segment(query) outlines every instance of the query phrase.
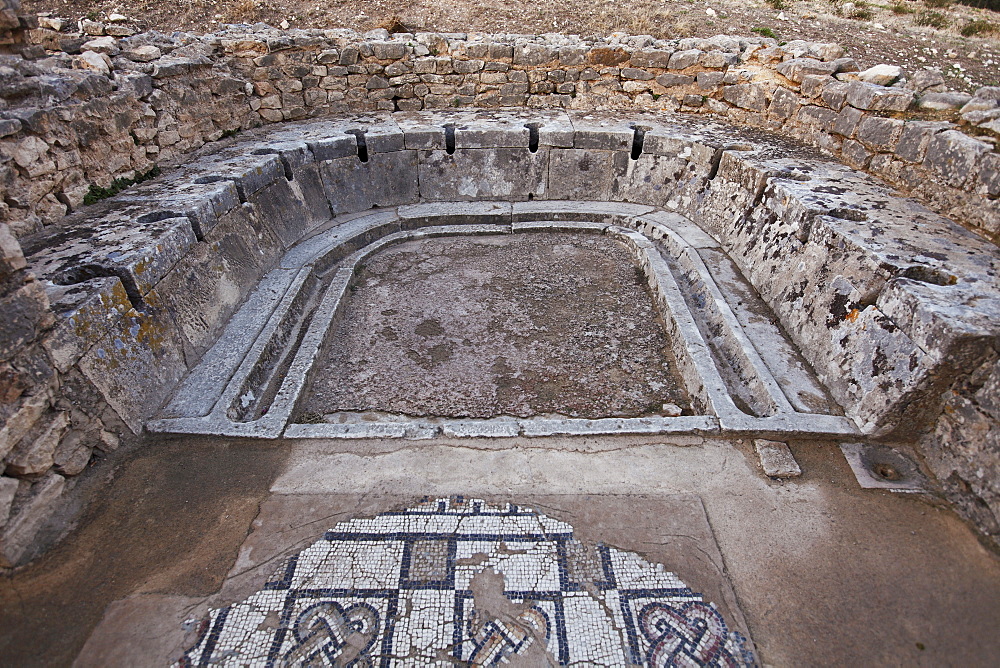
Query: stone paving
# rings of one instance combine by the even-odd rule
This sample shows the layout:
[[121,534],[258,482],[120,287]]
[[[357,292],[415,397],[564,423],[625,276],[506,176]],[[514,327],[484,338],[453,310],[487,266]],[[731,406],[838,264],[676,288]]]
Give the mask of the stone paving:
[[502,415],[526,417],[555,413],[571,417],[595,418],[658,415],[690,412],[690,403],[644,277],[631,254],[621,243],[597,234],[539,233],[534,234],[430,239],[401,244],[369,257],[356,276],[325,353],[317,360],[301,411],[318,416],[344,411],[381,411],[416,416],[491,418]]

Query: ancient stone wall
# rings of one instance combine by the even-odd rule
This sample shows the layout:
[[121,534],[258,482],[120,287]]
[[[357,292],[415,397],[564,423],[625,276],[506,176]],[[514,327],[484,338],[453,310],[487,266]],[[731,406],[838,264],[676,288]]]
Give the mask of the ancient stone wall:
[[[635,109],[719,115],[739,124],[767,128],[805,140],[912,193],[938,211],[995,240],[1000,232],[1000,159],[995,144],[1000,134],[1000,88],[981,88],[975,96],[945,91],[941,76],[924,69],[905,81],[897,67],[880,66],[862,73],[837,45],[725,37],[668,41],[623,36],[597,42],[562,36],[540,37],[373,33],[363,37],[347,31],[280,31],[257,27],[237,27],[207,36],[146,34],[125,37],[32,30],[32,39],[55,55],[35,60],[9,59],[0,64],[0,181],[6,188],[0,216],[20,237],[80,206],[91,185],[106,187],[117,177],[132,177],[208,141],[254,125],[350,111],[393,111],[473,106],[586,109]],[[90,33],[104,33],[102,24],[90,24]]]
[[[109,207],[83,205],[150,172],[207,143],[258,125],[349,112],[385,112],[462,107],[543,109],[662,111],[717,115],[739,125],[760,127],[797,137],[912,192],[936,210],[995,240],[1000,229],[1000,169],[995,141],[1000,120],[1000,90],[982,88],[975,97],[939,91],[942,85],[929,71],[887,87],[897,72],[862,72],[837,46],[727,38],[662,42],[645,37],[587,41],[566,37],[353,34],[348,32],[281,32],[257,26],[207,36],[140,34],[118,39],[100,25],[87,25],[88,35],[37,28],[29,33],[35,50],[22,37],[30,22],[19,20],[18,55],[0,55],[0,308],[6,316],[0,326],[0,461],[0,565],[16,562],[28,552],[37,529],[59,506],[64,486],[95,457],[118,446],[118,435],[141,429],[137,410],[107,404],[108,388],[98,388],[79,368],[86,347],[121,330],[123,340],[136,340],[140,367],[170,369],[148,393],[166,392],[217,335],[219,325],[290,240],[259,216],[272,192],[251,208],[239,206],[259,191],[238,192],[232,181],[203,183],[197,193],[211,200],[210,211],[187,212],[178,224],[154,219],[160,245],[129,257],[130,238],[121,238],[122,270],[83,264],[48,294],[27,270],[20,242],[75,211],[74,219],[94,237],[118,238],[129,222],[128,196]],[[935,472],[981,530],[995,536],[1000,474],[981,465],[997,447],[996,366],[976,353],[977,372],[939,380],[928,394],[929,414],[944,416],[926,438]],[[732,192],[717,184],[718,197],[743,197],[744,225],[780,210],[787,193],[780,187],[763,188],[767,174],[752,174],[717,150],[696,157],[700,177],[723,172]],[[193,308],[183,300],[183,285],[158,284],[175,262],[193,272],[218,271],[219,292],[197,296],[206,303],[221,303],[210,326],[182,328],[171,319]],[[209,251],[255,238],[260,266],[221,268]],[[289,188],[268,179],[289,165],[271,157],[256,188]],[[871,268],[873,283],[884,284],[897,268]],[[862,313],[871,308],[870,296],[848,292]],[[615,131],[627,145],[636,138],[625,126]],[[238,171],[239,155],[217,168]],[[178,256],[162,256],[162,249],[179,248]],[[99,323],[92,332],[78,323]]]

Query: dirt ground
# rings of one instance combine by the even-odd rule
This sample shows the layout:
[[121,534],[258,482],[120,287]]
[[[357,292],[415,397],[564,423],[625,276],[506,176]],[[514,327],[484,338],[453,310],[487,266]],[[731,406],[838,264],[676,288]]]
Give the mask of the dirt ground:
[[752,31],[774,35],[781,41],[803,39],[838,42],[864,66],[892,62],[911,72],[927,65],[942,69],[954,89],[967,90],[1000,83],[1000,13],[939,0],[883,0],[879,2],[840,0],[709,0],[509,0],[503,3],[483,3],[466,0],[334,0],[321,3],[316,0],[183,0],[167,3],[151,0],[136,0],[127,4],[117,0],[26,0],[25,9],[75,19],[105,20],[111,13],[122,13],[135,27],[165,31],[184,30],[209,33],[227,23],[265,22],[274,26],[297,28],[351,28],[362,32],[380,27],[395,32],[416,31],[602,35],[618,31],[661,38],[704,37],[720,34],[750,35]]

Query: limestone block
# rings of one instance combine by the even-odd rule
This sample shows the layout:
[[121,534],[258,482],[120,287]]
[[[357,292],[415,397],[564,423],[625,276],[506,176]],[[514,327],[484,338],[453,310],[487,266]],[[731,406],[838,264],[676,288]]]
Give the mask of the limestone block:
[[198,183],[198,178],[192,179],[181,176],[175,176],[140,185],[129,189],[116,198],[121,201],[161,207],[187,217],[191,222],[197,238],[204,239],[218,223],[219,219],[231,210],[240,205],[240,198],[235,182],[228,180],[208,180],[203,183]]
[[404,150],[388,153],[377,153],[369,156],[368,162],[362,162],[356,157],[341,158],[324,162],[320,168],[324,186],[332,214],[352,213],[378,206],[393,206],[415,202],[418,196],[418,177],[416,152]]
[[837,66],[833,63],[810,58],[796,58],[779,63],[775,68],[777,72],[795,83],[801,83],[806,75],[823,75],[827,76],[832,75],[837,72]]
[[[181,337],[173,318],[160,295],[155,289],[146,294],[144,310],[130,310],[118,321],[113,324],[106,335],[81,358],[78,365],[83,374],[99,391],[118,416],[134,434],[141,432],[143,423],[159,406],[187,370]],[[134,391],[139,387],[144,388],[141,393]]]
[[656,83],[667,88],[671,87],[688,85],[694,82],[694,77],[686,75],[682,75],[670,73],[665,73],[655,78]]
[[[258,215],[252,207],[240,207],[225,216],[204,243],[199,244],[180,261],[162,282],[159,289],[165,309],[171,313],[181,336],[185,352],[193,359],[197,359],[215,340],[238,305],[242,303],[283,250],[283,245],[272,230],[281,224],[272,220],[268,226],[263,223],[269,214]],[[302,207],[290,208],[289,214],[299,213],[300,235],[307,215],[302,213]],[[320,190],[317,197],[326,209],[325,194]],[[260,195],[268,194],[266,188]]]
[[911,163],[921,163],[925,156],[927,147],[932,136],[936,133],[951,127],[951,123],[943,122],[909,121],[904,125],[896,151],[897,156]]
[[964,93],[952,92],[932,92],[922,95],[918,100],[918,106],[922,109],[937,110],[935,111],[958,109],[971,100],[972,96]]
[[533,154],[526,150],[527,138],[525,133],[525,147],[488,149],[460,148],[450,155],[441,150],[419,152],[420,196],[428,200],[452,200],[463,201],[489,199],[513,201],[524,201],[530,197],[546,197],[546,179],[549,161],[549,150],[543,147]]
[[739,62],[739,58],[738,54],[715,50],[699,54],[698,63],[704,67],[711,69],[721,69],[726,68]]
[[[648,204],[658,206],[665,206],[698,170],[690,170],[691,164],[688,160],[677,155],[656,155],[645,152],[633,161],[627,152],[614,152],[612,160],[612,179],[610,191],[612,200]],[[701,180],[702,174],[698,174],[696,178]]]
[[859,122],[855,137],[868,148],[876,151],[891,152],[895,151],[903,129],[904,121],[897,119],[867,116]]
[[859,80],[868,83],[884,86],[889,86],[900,78],[903,74],[903,70],[898,66],[892,65],[880,64],[858,73]]
[[0,457],[5,457],[35,425],[41,416],[49,406],[49,396],[44,392],[22,399],[20,407],[13,412],[0,429]]
[[41,330],[51,325],[54,321],[43,286],[37,281],[31,280],[9,295],[0,300],[0,312],[4,313],[0,321],[0,360],[8,360],[27,344],[34,340]]
[[548,199],[588,200],[607,200],[610,196],[614,175],[612,170],[614,155],[612,151],[589,149],[552,149],[549,154],[549,162]]
[[981,157],[990,151],[991,145],[968,136],[956,130],[947,130],[936,134],[930,139],[923,165],[941,176],[947,184],[957,187],[964,187],[977,172],[977,165]]
[[132,307],[122,282],[118,277],[97,277],[76,284],[64,286],[48,283],[47,292],[57,320],[55,328],[48,334],[43,343],[57,369],[65,373],[93,345],[103,337],[113,324],[127,313]]
[[16,271],[23,269],[27,266],[21,247],[17,240],[10,231],[9,226],[0,222],[0,278],[5,277]]
[[981,164],[978,175],[978,185],[981,191],[985,191],[989,196],[994,197],[1000,195],[1000,156],[996,153],[990,153],[982,157]]
[[786,443],[782,442],[763,439],[754,439],[754,447],[758,455],[761,467],[766,475],[773,478],[792,478],[801,476],[801,470]]
[[557,49],[547,45],[531,43],[515,45],[513,53],[513,64],[520,65],[536,66],[556,60],[558,53]]
[[903,89],[889,88],[859,81],[851,81],[847,91],[847,103],[858,109],[878,111],[905,111],[914,99],[914,92]]
[[159,210],[149,204],[124,203],[100,215],[88,217],[87,226],[75,225],[73,217],[59,226],[51,226],[35,241],[44,250],[31,256],[29,262],[33,270],[59,284],[69,285],[97,276],[116,275],[121,278],[130,299],[138,303],[196,241],[191,221],[172,212]]
[[668,68],[672,70],[682,70],[697,64],[702,52],[696,48],[674,52],[669,59]]
[[6,472],[16,476],[33,475],[43,473],[53,466],[55,449],[69,425],[69,418],[67,412],[58,412],[49,420],[36,425],[32,432],[16,447],[6,457]]
[[141,45],[125,50],[123,54],[125,57],[135,62],[146,63],[156,60],[162,56],[162,51],[154,45],[150,44]]
[[777,87],[773,95],[768,109],[769,115],[779,118],[785,119],[794,117],[800,106],[799,97],[794,92],[782,87]]
[[22,502],[8,521],[0,537],[0,566],[9,567],[16,565],[28,552],[38,531],[56,508],[65,485],[65,479],[61,476],[53,473],[32,484],[28,497]]
[[19,487],[19,482],[12,478],[4,476],[0,476],[0,530],[7,524],[15,495]]
[[670,58],[673,54],[673,50],[648,48],[646,49],[640,49],[632,52],[630,61],[633,68],[653,68],[664,69],[668,67]]
[[766,109],[768,102],[768,96],[766,91],[762,85],[749,83],[751,84],[738,84],[724,87],[722,92],[725,100],[743,109],[761,112]]

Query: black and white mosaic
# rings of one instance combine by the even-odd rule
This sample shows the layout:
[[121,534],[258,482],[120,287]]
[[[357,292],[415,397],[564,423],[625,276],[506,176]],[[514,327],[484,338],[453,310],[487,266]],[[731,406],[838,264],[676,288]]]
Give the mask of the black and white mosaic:
[[213,611],[201,622],[197,643],[185,653],[178,666],[373,666],[440,665],[493,666],[518,658],[538,663],[614,666],[740,666],[757,664],[745,638],[729,627],[718,610],[660,565],[647,562],[637,555],[603,545],[589,546],[574,539],[572,526],[514,504],[492,505],[479,500],[458,497],[425,501],[410,509],[339,523],[314,544],[288,560],[263,589],[242,602]]

